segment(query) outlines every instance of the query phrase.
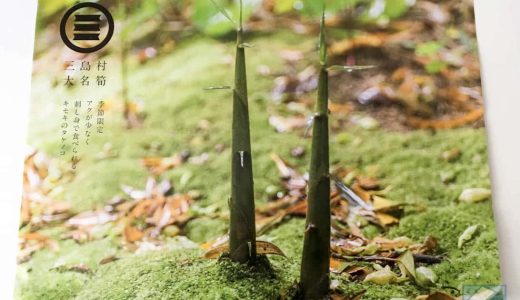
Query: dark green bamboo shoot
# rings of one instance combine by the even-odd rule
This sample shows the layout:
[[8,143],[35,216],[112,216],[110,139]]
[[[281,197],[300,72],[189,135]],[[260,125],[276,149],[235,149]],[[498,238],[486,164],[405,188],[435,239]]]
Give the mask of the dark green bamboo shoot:
[[304,299],[323,299],[328,295],[329,289],[330,223],[330,187],[329,164],[329,135],[328,112],[328,80],[327,59],[323,15],[321,24],[320,43],[320,60],[321,66],[318,87],[318,96],[314,118],[313,126],[311,158],[309,174],[307,218],[300,278],[300,290]]
[[235,261],[242,263],[247,263],[254,264],[256,257],[256,242],[255,219],[253,177],[250,136],[249,114],[248,109],[248,98],[244,44],[243,39],[242,17],[241,15],[237,33],[236,59],[235,70],[235,80],[233,92],[232,148],[232,165],[231,174],[232,178],[230,206],[230,258]]

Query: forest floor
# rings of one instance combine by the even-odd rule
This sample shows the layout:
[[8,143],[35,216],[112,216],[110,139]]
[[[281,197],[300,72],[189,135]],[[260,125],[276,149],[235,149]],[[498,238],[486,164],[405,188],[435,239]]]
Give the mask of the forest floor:
[[[205,250],[201,246],[227,234],[227,200],[230,193],[230,161],[231,96],[229,91],[205,91],[205,87],[232,84],[234,45],[200,37],[181,42],[171,53],[163,54],[140,65],[133,61],[128,80],[130,99],[141,99],[146,117],[140,127],[126,130],[118,94],[120,86],[115,84],[108,94],[104,134],[95,135],[84,149],[76,173],[59,183],[60,191],[54,194],[56,200],[71,205],[67,210],[71,215],[102,210],[115,196],[126,197],[121,185],[144,189],[150,173],[141,160],[147,157],[167,158],[188,151],[192,158],[161,171],[155,178],[170,181],[176,193],[194,195],[189,212],[195,216],[181,225],[172,227],[175,233],[159,235],[160,245],[138,241],[129,242],[120,222],[108,222],[91,227],[87,242],[63,237],[72,230],[61,221],[43,226],[37,232],[46,238],[46,244],[21,261],[18,267],[16,297],[22,299],[274,299],[292,294],[298,277],[305,218],[288,215],[258,238],[276,244],[288,257],[269,256],[274,271],[270,274],[254,273],[231,263],[201,258]],[[456,199],[466,188],[490,188],[485,129],[468,127],[435,131],[427,130],[392,130],[376,125],[366,112],[338,110],[331,112],[331,161],[333,165],[354,170],[361,175],[377,178],[380,186],[391,187],[384,196],[401,204],[405,211],[398,223],[384,228],[369,226],[362,228],[367,236],[382,234],[387,238],[406,237],[420,244],[427,236],[434,236],[440,245],[434,252],[446,258],[431,267],[438,277],[439,290],[450,292],[450,287],[460,288],[462,284],[498,284],[500,280],[497,244],[491,202],[462,203]],[[294,114],[285,103],[272,101],[273,74],[283,73],[284,58],[276,54],[304,48],[313,53],[315,40],[289,32],[248,37],[255,47],[248,50],[251,127],[256,201],[259,208],[273,199],[273,192],[283,190],[279,171],[272,157],[273,152],[302,174],[308,169],[310,139],[303,136],[304,128],[276,132],[269,120],[275,115],[286,117]],[[53,87],[47,75],[35,73],[29,140],[31,146],[47,156],[50,161],[59,161],[60,141],[58,112],[63,98],[49,98],[48,89],[71,100],[81,92],[80,88],[67,89],[61,85]],[[381,285],[351,280],[343,273],[331,277],[348,296],[364,292],[362,299],[412,298],[432,291],[409,282]],[[480,230],[461,249],[457,246],[459,237],[469,226],[477,224]],[[114,54],[107,58],[112,77],[118,77],[119,61]],[[442,154],[457,148],[461,153],[454,159],[443,159]],[[305,61],[313,61],[318,57],[312,53]],[[29,231],[26,225],[21,231],[22,236]],[[67,170],[67,162],[60,162],[60,166]],[[330,99],[339,105],[342,99]],[[332,97],[340,97],[339,93],[333,92]]]

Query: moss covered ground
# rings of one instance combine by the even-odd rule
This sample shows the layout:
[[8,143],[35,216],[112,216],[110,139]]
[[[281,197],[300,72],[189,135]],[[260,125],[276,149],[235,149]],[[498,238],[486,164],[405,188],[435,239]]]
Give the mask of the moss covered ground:
[[[194,155],[208,153],[210,159],[202,165],[186,164],[162,174],[162,178],[171,179],[177,191],[199,190],[203,197],[195,203],[198,208],[211,206],[220,211],[227,211],[227,199],[230,192],[229,177],[231,98],[228,91],[203,91],[205,87],[230,84],[232,80],[232,67],[225,59],[234,53],[232,44],[198,37],[182,42],[171,52],[138,66],[133,60],[129,79],[131,99],[142,99],[147,116],[141,128],[125,130],[121,111],[117,104],[120,85],[114,84],[99,96],[114,104],[107,115],[105,134],[95,136],[86,148],[74,179],[65,185],[59,198],[70,202],[77,212],[101,206],[114,196],[121,193],[120,184],[143,188],[149,172],[139,164],[139,159],[146,156],[168,156],[186,149]],[[336,164],[357,169],[366,174],[377,176],[386,185],[392,186],[387,198],[410,205],[400,223],[389,231],[389,236],[407,236],[419,242],[429,235],[438,237],[441,253],[449,258],[433,268],[444,286],[460,287],[462,283],[485,284],[500,284],[497,244],[490,201],[474,204],[462,204],[455,201],[464,188],[490,187],[485,129],[466,128],[435,132],[426,131],[390,132],[383,129],[369,130],[353,126],[332,133],[331,160]],[[196,244],[211,240],[226,233],[227,221],[201,218],[190,222],[186,228],[187,238],[173,238],[168,241],[169,250],[132,254],[121,248],[120,238],[110,233],[109,227],[97,241],[80,244],[70,240],[59,241],[60,251],[40,250],[27,262],[19,264],[16,297],[22,299],[275,299],[282,295],[290,296],[298,277],[304,220],[296,218],[287,220],[260,238],[277,244],[287,255],[287,259],[276,257],[271,259],[274,271],[272,277],[250,272],[231,263],[200,259],[201,251]],[[268,123],[269,114],[284,112],[284,106],[271,101],[272,78],[259,75],[256,70],[264,64],[275,73],[281,68],[282,60],[275,54],[284,49],[314,49],[314,39],[283,32],[249,38],[256,47],[248,50],[251,119],[256,197],[257,204],[266,203],[268,186],[279,186],[279,173],[269,156],[274,151],[303,173],[306,169],[308,157],[294,158],[289,155],[291,149],[298,146],[308,149],[309,140],[294,132],[279,134]],[[73,97],[79,93],[79,88],[67,90],[60,85],[53,87],[48,77],[35,74],[29,141],[32,146],[54,157],[59,157],[59,119],[56,115],[62,100],[48,94]],[[347,278],[335,276],[344,290],[354,293],[361,290],[368,290],[362,299],[389,299],[393,297],[412,297],[429,292],[409,283],[378,285],[348,282]],[[457,248],[458,237],[469,225],[481,224],[478,235],[461,250]],[[85,273],[59,271],[58,265],[86,264],[92,271]],[[442,152],[456,147],[462,151],[461,157],[452,163],[439,158]],[[106,143],[110,143],[119,156],[101,160],[97,157]],[[117,79],[118,60],[115,56],[108,56],[110,75]],[[122,259],[105,265],[98,264],[101,259],[116,254]],[[441,174],[450,173],[454,180],[448,184],[441,182]],[[51,237],[60,237],[60,228],[46,232]],[[157,150],[150,150],[150,144],[161,144]],[[216,144],[224,145],[223,151],[215,149]],[[207,120],[208,126],[199,126],[201,120]],[[333,124],[338,120],[332,115]]]

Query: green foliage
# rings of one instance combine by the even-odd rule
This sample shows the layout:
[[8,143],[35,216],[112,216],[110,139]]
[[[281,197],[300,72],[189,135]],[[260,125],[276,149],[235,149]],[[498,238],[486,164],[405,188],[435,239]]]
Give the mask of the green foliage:
[[309,0],[279,0],[275,2],[274,12],[280,14],[291,12],[298,12],[305,16],[312,17],[320,16],[322,13],[324,4],[325,4],[327,13],[335,13],[350,7],[352,7],[362,0],[338,0],[334,1],[330,0],[323,1]]
[[359,0],[327,0],[323,1],[309,0],[281,0],[275,2],[275,12],[279,13],[296,12],[308,17],[316,17],[322,14],[324,3],[326,8],[326,13],[334,14],[347,9],[352,8],[358,5],[366,10],[362,19],[366,21],[377,21],[383,19],[392,19],[399,18],[407,12],[410,6],[408,0],[372,0],[366,5],[367,1]]
[[[333,14],[356,7],[358,5],[366,11],[359,18],[362,21],[371,22],[398,18],[405,14],[410,7],[409,1],[405,0],[372,0],[366,5],[367,1],[359,0],[325,0],[321,1],[311,0],[277,0],[274,4],[274,10],[275,14],[294,13],[300,14],[305,17],[314,18],[322,14],[324,5],[327,14]],[[193,4],[193,9],[192,20],[196,27],[204,33],[213,36],[223,36],[237,27],[232,23],[238,23],[239,12],[237,8],[238,0],[231,1],[215,0],[195,0]],[[252,12],[260,6],[261,1],[257,0],[244,0],[244,21],[251,16]],[[235,20],[231,23],[229,19]]]
[[296,0],[278,0],[280,1],[275,1],[274,6],[274,12],[278,14],[281,14],[290,12],[293,10],[296,3]]
[[392,19],[398,18],[405,14],[407,11],[409,7],[406,0],[385,0],[385,6],[384,15]]
[[294,2],[300,5],[293,5],[304,15],[313,17],[322,15],[323,10],[323,6],[325,3],[325,8],[327,13],[336,13],[340,11],[353,6],[360,2],[360,0],[327,0],[323,1],[309,0],[304,0],[302,1],[296,1]]
[[422,56],[427,57],[431,60],[425,67],[426,72],[430,74],[437,74],[443,70],[447,67],[447,63],[439,59],[439,54],[441,50],[445,47],[440,43],[436,41],[430,41],[432,42],[423,43],[416,46],[415,53],[418,56]]
[[441,60],[434,60],[426,65],[425,67],[426,71],[430,74],[436,74],[440,72],[446,68],[448,66],[447,63]]
[[[131,19],[125,19],[127,31],[136,33],[139,26],[151,18],[161,17],[161,12],[166,8],[174,6],[178,8],[191,6],[191,20],[196,28],[201,32],[212,37],[219,37],[227,34],[235,30],[239,21],[239,0],[228,1],[224,0],[198,0],[168,1],[144,0],[132,5],[124,3],[128,8]],[[300,14],[305,17],[314,18],[320,16],[325,5],[327,14],[334,14],[359,5],[367,11],[361,16],[361,20],[370,22],[385,19],[397,18],[405,14],[409,7],[406,0],[371,0],[368,5],[363,5],[368,1],[360,0],[326,0],[322,1],[310,0],[276,0],[274,6],[275,14],[293,13]],[[37,26],[41,28],[53,16],[77,2],[76,0],[45,0],[39,2],[40,7],[38,20],[43,22]],[[261,4],[261,0],[243,0],[243,17],[245,22]],[[377,11],[377,7],[381,7],[382,4],[385,9],[374,15],[370,14],[371,10]],[[107,5],[111,8],[117,6],[117,2],[109,1]]]
[[[195,0],[192,9],[192,21],[197,29],[198,29],[205,34],[215,37],[221,36],[235,30],[239,22],[240,16],[239,1],[237,0],[225,4],[223,0]],[[256,8],[260,5],[260,1],[250,0],[243,0],[243,8],[242,12],[244,21],[248,19]]]
[[424,43],[417,45],[415,52],[417,56],[431,56],[436,54],[444,47],[439,42],[433,41],[431,42]]
[[[77,2],[76,0],[45,0],[43,1],[39,1],[38,6],[39,6],[38,10],[40,14],[39,17],[42,18],[47,18],[57,13],[61,10],[63,10],[67,8]],[[93,1],[96,2],[98,1]]]
[[385,23],[392,19],[396,19],[404,15],[409,9],[413,5],[410,1],[406,0],[372,0],[365,13],[361,18],[361,21],[368,22],[372,22]]

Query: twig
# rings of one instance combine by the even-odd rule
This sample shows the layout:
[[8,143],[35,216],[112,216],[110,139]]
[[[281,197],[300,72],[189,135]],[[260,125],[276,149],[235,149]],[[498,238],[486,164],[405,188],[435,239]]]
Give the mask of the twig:
[[[348,261],[379,261],[398,262],[396,257],[400,254],[396,252],[392,252],[389,257],[379,256],[345,256],[335,253],[332,254],[332,257],[343,260]],[[438,256],[434,256],[421,254],[413,254],[414,259],[415,263],[437,264],[442,262],[442,257]]]

